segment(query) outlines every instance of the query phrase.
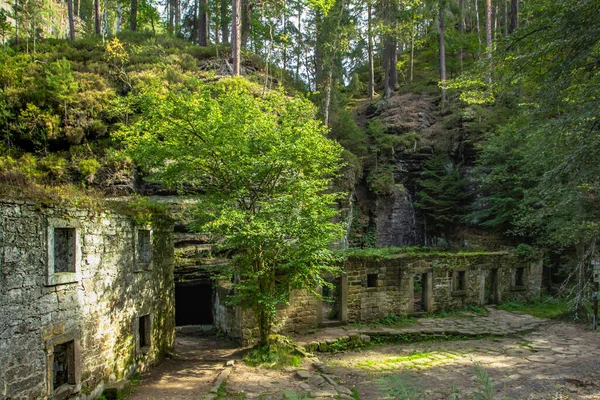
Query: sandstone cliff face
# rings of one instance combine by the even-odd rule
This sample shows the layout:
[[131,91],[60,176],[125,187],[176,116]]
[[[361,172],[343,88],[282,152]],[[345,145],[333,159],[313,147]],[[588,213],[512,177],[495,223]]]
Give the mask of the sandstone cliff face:
[[433,143],[439,141],[442,130],[439,116],[436,95],[407,93],[393,95],[390,99],[359,107],[356,114],[357,123],[365,128],[371,119],[379,119],[384,125],[386,134],[407,138],[411,135],[419,138],[395,152],[391,167],[394,172],[394,187],[390,194],[380,195],[373,193],[364,194],[366,183],[362,182],[356,190],[356,206],[361,215],[356,219],[369,219],[359,229],[370,230],[375,238],[368,244],[379,247],[392,246],[410,246],[431,244],[433,239],[427,237],[424,218],[414,204],[417,199],[418,186],[417,181],[421,177],[424,161],[433,153]]

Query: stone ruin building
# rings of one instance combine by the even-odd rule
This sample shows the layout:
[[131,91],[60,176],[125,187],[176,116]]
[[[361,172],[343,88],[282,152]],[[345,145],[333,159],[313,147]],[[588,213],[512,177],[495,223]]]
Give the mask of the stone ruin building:
[[[173,350],[175,331],[219,331],[243,343],[252,343],[258,333],[253,311],[227,305],[225,300],[231,291],[230,283],[215,279],[214,269],[229,261],[212,257],[206,238],[189,232],[166,217],[155,217],[151,223],[139,224],[127,216],[112,212],[60,207],[44,207],[32,202],[0,200],[0,399],[96,399],[108,387],[158,362]],[[321,298],[302,291],[293,291],[289,307],[280,307],[277,330],[285,334],[305,333],[322,327],[377,320],[390,315],[415,314],[459,309],[469,305],[493,304],[514,299],[526,300],[540,295],[543,263],[522,259],[508,252],[491,253],[397,254],[387,258],[353,256],[344,263],[342,276],[329,278],[333,288],[323,288]]]
[[[319,327],[336,326],[348,323],[375,321],[384,317],[395,315],[416,315],[425,313],[456,310],[471,305],[481,306],[512,300],[529,300],[540,296],[543,266],[541,261],[527,261],[507,252],[490,253],[422,254],[398,254],[388,258],[366,257],[352,257],[343,264],[344,275],[330,278],[333,289],[321,294],[321,298],[302,291],[293,291],[289,306],[278,310],[279,332],[303,334]],[[259,336],[253,312],[223,304],[229,290],[227,281],[216,286],[214,312],[216,326],[222,331],[244,343],[251,342]]]
[[156,363],[174,348],[173,224],[169,219],[157,217],[149,224],[137,225],[131,218],[115,213],[60,207],[44,207],[32,202],[0,200],[0,399],[97,399],[106,387]]

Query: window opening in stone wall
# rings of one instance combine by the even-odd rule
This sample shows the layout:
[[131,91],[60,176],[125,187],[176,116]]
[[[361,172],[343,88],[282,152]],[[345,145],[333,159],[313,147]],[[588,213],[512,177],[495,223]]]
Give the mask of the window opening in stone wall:
[[466,271],[457,271],[455,277],[455,282],[454,291],[465,291],[466,289]]
[[138,230],[137,251],[137,259],[136,261],[140,264],[149,264],[151,261],[151,249],[150,230]]
[[525,268],[521,267],[520,268],[516,268],[515,279],[515,286],[520,287],[524,286],[524,276]]
[[75,228],[53,228],[54,238],[54,273],[62,273],[75,272],[76,235]]
[[70,341],[59,345],[55,345],[53,352],[54,357],[53,364],[53,386],[55,390],[64,384],[75,385],[75,364],[74,341]]
[[142,348],[150,347],[151,339],[151,329],[150,316],[146,315],[139,318],[138,332],[139,338],[139,347]]
[[377,287],[378,275],[379,274],[368,274],[367,277],[367,287]]

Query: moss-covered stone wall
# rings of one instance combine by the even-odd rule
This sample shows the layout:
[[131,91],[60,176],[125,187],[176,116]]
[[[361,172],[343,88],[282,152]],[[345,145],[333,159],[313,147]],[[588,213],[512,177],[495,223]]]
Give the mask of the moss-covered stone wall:
[[[90,399],[99,397],[105,385],[119,380],[156,363],[173,350],[174,338],[173,225],[169,219],[155,215],[149,224],[137,225],[127,216],[111,213],[61,207],[47,207],[31,202],[1,200],[0,206],[0,394],[10,399],[46,399],[51,397]],[[67,272],[55,272],[52,264],[65,254],[69,254]],[[68,370],[68,377],[56,388],[56,372]],[[149,238],[149,256],[141,254],[148,243],[144,237]],[[65,235],[74,239],[60,242]]]

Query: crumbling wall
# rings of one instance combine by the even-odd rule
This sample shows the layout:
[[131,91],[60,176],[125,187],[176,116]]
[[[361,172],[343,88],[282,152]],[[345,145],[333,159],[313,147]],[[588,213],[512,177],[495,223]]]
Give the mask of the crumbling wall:
[[[484,305],[492,302],[497,303],[514,299],[527,300],[539,296],[541,288],[542,270],[542,261],[527,261],[507,252],[489,253],[425,254],[395,255],[388,258],[372,257],[353,257],[346,261],[343,268],[348,276],[348,322],[370,321],[391,315],[414,313],[414,295],[413,283],[414,276],[430,274],[429,305],[427,312],[447,311],[459,309],[468,305]],[[492,299],[490,281],[493,271],[496,271],[496,297]],[[522,269],[520,285],[517,285],[518,269]],[[376,279],[369,284],[369,275],[376,275]],[[457,280],[464,275],[462,286],[458,285]]]
[[[399,254],[388,257],[369,256],[361,257],[350,257],[342,266],[345,276],[342,292],[346,293],[340,303],[341,323],[374,321],[387,316],[416,313],[415,300],[418,296],[423,308],[421,312],[433,312],[457,310],[469,305],[482,305],[515,299],[526,300],[539,296],[541,288],[542,264],[538,261],[527,261],[507,252],[482,253]],[[279,309],[277,314],[275,332],[286,333],[304,333],[318,327],[323,321],[321,302],[316,296],[306,291],[294,291],[290,298],[290,305]],[[217,290],[217,304],[215,322],[221,331],[246,343],[251,342],[258,337],[256,319],[252,310],[242,310],[237,307],[224,307],[222,303],[228,292],[222,285]],[[419,278],[424,294],[415,296],[415,279]]]
[[[149,225],[138,226],[128,217],[112,213],[60,207],[46,207],[30,202],[1,200],[0,205],[0,377],[0,396],[15,399],[75,398],[92,399],[99,397],[106,383],[118,380],[157,362],[173,349],[174,340],[173,247],[172,224],[167,218],[156,217]],[[74,242],[66,242],[75,259],[74,271],[55,272],[52,265],[56,256],[61,258],[60,237],[54,230],[69,229],[74,236]],[[149,230],[151,234],[150,258],[136,252],[139,230]],[[55,373],[59,369],[64,372],[66,383],[57,394]]]

